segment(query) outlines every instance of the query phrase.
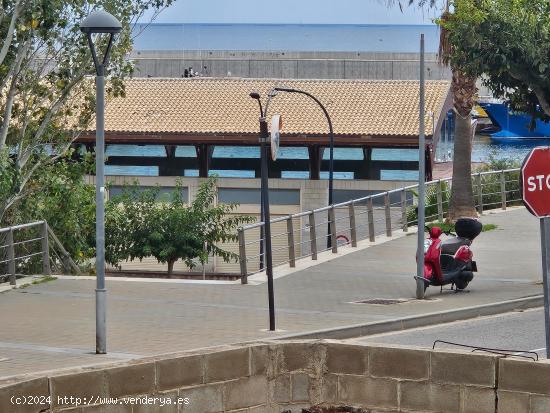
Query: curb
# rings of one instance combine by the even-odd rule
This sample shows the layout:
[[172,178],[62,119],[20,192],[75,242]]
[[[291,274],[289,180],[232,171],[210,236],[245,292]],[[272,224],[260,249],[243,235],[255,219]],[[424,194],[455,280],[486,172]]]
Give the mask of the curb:
[[[105,281],[126,282],[158,283],[171,284],[212,284],[225,285],[240,284],[240,280],[233,281],[217,280],[206,280],[184,279],[156,278],[134,277],[118,277],[106,276]],[[59,280],[96,280],[96,276],[74,275],[55,275]]]
[[27,282],[28,281],[32,282],[32,280],[41,278],[44,276],[29,275],[31,276],[24,276],[20,278],[17,279],[16,284],[17,285],[12,285],[6,282],[5,285],[1,285],[0,283],[0,293],[12,290],[17,289]]
[[451,322],[472,319],[484,316],[489,316],[509,312],[520,309],[526,309],[544,306],[544,295],[538,295],[529,297],[504,301],[476,306],[467,307],[456,310],[451,310],[435,313],[429,313],[418,316],[413,316],[376,322],[366,323],[300,333],[274,337],[275,340],[298,339],[346,339],[405,330]]

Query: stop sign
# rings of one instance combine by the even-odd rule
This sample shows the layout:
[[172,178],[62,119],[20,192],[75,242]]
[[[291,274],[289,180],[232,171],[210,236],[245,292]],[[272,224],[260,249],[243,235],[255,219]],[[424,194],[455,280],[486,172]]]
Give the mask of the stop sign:
[[539,218],[550,217],[550,147],[538,147],[533,149],[524,161],[521,171],[522,196],[524,204],[531,213]]

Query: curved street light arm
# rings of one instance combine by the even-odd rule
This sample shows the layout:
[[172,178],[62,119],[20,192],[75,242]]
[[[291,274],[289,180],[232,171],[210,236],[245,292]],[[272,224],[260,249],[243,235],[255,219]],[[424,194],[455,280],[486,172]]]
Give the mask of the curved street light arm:
[[[334,202],[333,196],[334,188],[333,182],[334,178],[334,135],[332,121],[324,105],[313,95],[305,91],[293,88],[279,87],[275,87],[274,91],[278,91],[292,93],[296,93],[304,95],[310,98],[316,102],[322,110],[327,120],[329,128],[330,149],[329,168],[329,195],[328,204],[333,206]],[[333,248],[333,251],[336,251],[333,242],[336,242],[332,236],[330,219],[329,217],[327,241],[327,248]]]
[[268,97],[266,103],[264,114],[264,115],[262,116],[267,117],[269,106],[272,99],[273,98],[277,95],[277,88],[273,88],[268,94]]
[[303,95],[307,96],[316,102],[320,107],[324,113],[329,125],[330,135],[333,135],[333,128],[331,119],[325,107],[321,102],[319,102],[321,101],[311,94],[305,91],[297,89],[291,88],[279,87],[275,87],[274,90],[283,92],[303,94]]
[[274,90],[284,92],[301,94],[307,96],[316,102],[322,110],[327,120],[329,128],[330,149],[329,186],[329,205],[333,205],[333,167],[334,161],[333,157],[334,141],[334,135],[332,122],[327,110],[323,104],[316,97],[309,93],[305,91],[297,89],[292,88],[280,87],[275,87]]

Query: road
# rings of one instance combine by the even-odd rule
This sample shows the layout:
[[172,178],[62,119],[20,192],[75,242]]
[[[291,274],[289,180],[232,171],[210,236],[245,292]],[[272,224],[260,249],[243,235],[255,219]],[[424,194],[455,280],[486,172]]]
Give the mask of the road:
[[[409,345],[431,348],[435,340],[441,340],[470,345],[490,348],[513,349],[521,351],[536,351],[541,357],[545,357],[544,313],[542,308],[508,313],[495,316],[486,317],[470,320],[450,323],[398,332],[377,335],[347,340],[351,342]],[[453,347],[443,344],[437,347]]]

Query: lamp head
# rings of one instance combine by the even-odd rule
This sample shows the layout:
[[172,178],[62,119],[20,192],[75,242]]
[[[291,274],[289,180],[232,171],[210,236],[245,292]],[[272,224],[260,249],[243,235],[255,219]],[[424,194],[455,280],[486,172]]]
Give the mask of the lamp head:
[[254,91],[249,94],[250,97],[256,100],[260,100],[261,96],[260,95],[257,91]]
[[120,22],[114,16],[107,12],[103,10],[97,10],[92,13],[81,22],[80,26],[80,30],[84,33],[88,34],[103,33],[117,34],[122,30],[122,26]]

